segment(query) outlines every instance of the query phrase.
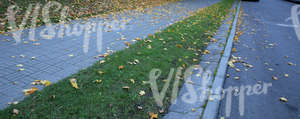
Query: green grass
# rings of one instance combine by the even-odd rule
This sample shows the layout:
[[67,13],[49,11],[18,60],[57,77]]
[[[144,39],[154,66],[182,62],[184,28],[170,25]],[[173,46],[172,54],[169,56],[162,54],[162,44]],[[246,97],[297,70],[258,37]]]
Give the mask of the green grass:
[[[148,81],[150,69],[157,68],[163,72],[157,81],[160,90],[164,84],[163,80],[167,78],[170,68],[187,67],[199,63],[201,55],[195,55],[195,53],[201,54],[201,50],[205,49],[209,41],[209,39],[218,28],[229,11],[234,0],[222,0],[222,2],[200,10],[188,18],[180,22],[174,24],[162,31],[154,34],[130,46],[130,48],[117,52],[105,58],[105,63],[101,64],[98,62],[92,66],[54,84],[44,89],[29,96],[17,105],[12,105],[5,109],[0,111],[0,119],[15,118],[77,118],[127,118],[134,119],[148,118],[148,112],[158,113],[161,108],[156,105],[149,84],[143,84],[143,81]],[[170,104],[171,88],[168,89],[164,104],[163,109],[167,110]],[[68,79],[72,77],[76,78],[80,89],[73,89]],[[135,65],[128,64],[128,62],[137,59],[141,62]],[[17,115],[12,113],[12,109],[17,109],[21,112]],[[138,92],[143,90],[147,93],[141,97]],[[123,89],[122,86],[130,86],[129,91]],[[100,79],[103,81],[99,84],[93,82]],[[117,68],[121,65],[125,66],[121,71]],[[133,83],[128,79],[134,79],[136,83]],[[142,106],[143,110],[139,110],[137,106]],[[102,71],[105,73],[101,75],[97,72]],[[152,45],[152,49],[147,48],[148,45]],[[178,48],[178,44],[182,45],[182,48]],[[151,43],[144,41],[151,40]],[[199,59],[196,62],[192,59]],[[173,77],[170,87],[172,87]],[[164,50],[165,47],[169,50]],[[184,82],[181,79],[181,84]],[[163,117],[163,114],[158,115]]]

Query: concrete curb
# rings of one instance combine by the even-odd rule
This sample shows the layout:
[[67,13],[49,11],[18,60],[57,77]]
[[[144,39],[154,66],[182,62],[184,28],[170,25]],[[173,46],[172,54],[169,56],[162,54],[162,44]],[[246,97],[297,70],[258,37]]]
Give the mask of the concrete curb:
[[236,32],[236,28],[240,10],[240,6],[241,2],[239,1],[236,11],[235,17],[233,22],[231,31],[229,36],[227,42],[224,52],[224,53],[219,64],[219,65],[211,90],[213,93],[210,94],[209,98],[213,100],[208,100],[207,105],[202,116],[202,119],[216,119],[220,102],[222,100],[216,99],[214,98],[216,97],[220,97],[221,93],[222,93],[221,90],[217,90],[223,87],[224,82],[227,68],[229,59],[230,57],[233,44],[234,37]]
[[[223,20],[223,24],[219,28],[216,34],[213,38],[216,39],[216,42],[212,42],[207,46],[206,50],[210,51],[210,53],[202,55],[201,60],[199,64],[200,68],[194,68],[190,77],[185,80],[189,80],[184,83],[178,94],[176,101],[169,108],[169,113],[162,118],[167,119],[198,119],[202,117],[207,103],[209,99],[210,91],[211,90],[210,86],[212,86],[214,82],[214,78],[215,78],[214,74],[217,70],[220,62],[222,58],[222,54],[229,36],[230,28],[234,19],[234,12],[230,12],[227,17]],[[237,5],[235,2],[231,9],[235,9]],[[229,58],[229,55],[226,56]]]

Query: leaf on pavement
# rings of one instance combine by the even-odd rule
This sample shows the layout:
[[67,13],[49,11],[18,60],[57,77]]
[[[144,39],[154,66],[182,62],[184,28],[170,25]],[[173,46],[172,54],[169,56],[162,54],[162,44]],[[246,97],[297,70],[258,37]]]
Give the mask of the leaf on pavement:
[[32,94],[38,90],[39,89],[35,87],[31,87],[33,88],[23,90],[23,91],[25,95],[29,95]]
[[208,50],[204,50],[203,54],[210,54],[210,51]]
[[288,102],[287,98],[283,97],[282,96],[279,100],[283,102]]
[[274,80],[278,80],[278,78],[274,76],[271,78]]

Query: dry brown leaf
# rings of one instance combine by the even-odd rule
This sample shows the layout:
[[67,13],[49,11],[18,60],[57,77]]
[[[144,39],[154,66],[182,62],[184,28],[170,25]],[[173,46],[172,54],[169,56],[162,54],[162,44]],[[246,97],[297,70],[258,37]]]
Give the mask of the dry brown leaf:
[[77,84],[77,80],[74,78],[73,78],[69,79],[69,80],[73,88],[78,89],[79,88]]
[[121,65],[117,68],[120,70],[124,69],[124,67],[125,66]]
[[178,49],[179,48],[182,48],[182,45],[181,44],[177,44]]

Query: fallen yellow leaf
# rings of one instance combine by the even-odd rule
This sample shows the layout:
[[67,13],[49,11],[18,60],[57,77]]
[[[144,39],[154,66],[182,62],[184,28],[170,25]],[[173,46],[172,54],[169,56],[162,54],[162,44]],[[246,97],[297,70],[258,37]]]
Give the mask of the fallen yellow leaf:
[[203,54],[210,54],[210,51],[208,50],[204,50]]
[[130,43],[129,42],[125,42],[125,45],[129,47],[130,45]]
[[157,119],[158,118],[158,114],[156,114],[152,112],[149,113],[150,119]]
[[39,89],[35,87],[31,87],[33,88],[23,90],[23,91],[25,95],[29,95],[32,94],[38,90]]
[[45,86],[47,86],[51,85],[51,82],[47,80],[41,80],[41,84]]
[[236,48],[232,48],[232,52],[237,52],[237,49]]
[[73,78],[69,79],[69,80],[73,88],[78,89],[77,80],[74,78]]

